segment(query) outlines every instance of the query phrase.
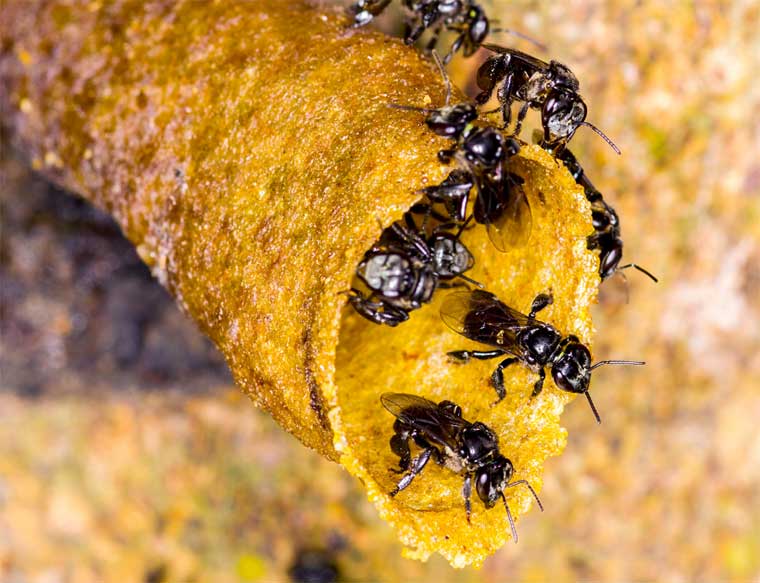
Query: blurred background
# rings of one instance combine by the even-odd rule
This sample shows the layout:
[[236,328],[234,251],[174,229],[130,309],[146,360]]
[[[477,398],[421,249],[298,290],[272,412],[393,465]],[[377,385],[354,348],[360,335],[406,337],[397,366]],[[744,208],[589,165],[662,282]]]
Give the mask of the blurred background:
[[[303,447],[239,395],[220,356],[173,305],[107,216],[36,177],[1,135],[0,188],[0,582],[284,581],[290,578],[321,581],[513,581],[574,580],[760,581],[760,118],[760,6],[756,1],[680,2],[572,0],[568,2],[483,2],[493,19],[546,43],[547,52],[504,34],[493,41],[567,63],[579,77],[590,118],[624,151],[620,158],[591,131],[580,129],[571,145],[592,180],[621,216],[626,261],[636,261],[660,277],[658,285],[629,269],[629,289],[619,276],[603,283],[596,312],[595,358],[641,358],[647,367],[603,369],[594,377],[593,395],[605,421],[597,427],[586,406],[569,406],[563,420],[570,433],[566,454],[548,462],[542,496],[547,512],[530,514],[520,521],[520,544],[505,547],[479,570],[454,571],[438,556],[423,564],[402,559],[394,534],[366,501],[361,485],[336,466]],[[468,60],[454,59],[451,70],[456,84],[473,94],[472,75],[485,53]],[[400,33],[400,10],[389,11],[376,25]]]

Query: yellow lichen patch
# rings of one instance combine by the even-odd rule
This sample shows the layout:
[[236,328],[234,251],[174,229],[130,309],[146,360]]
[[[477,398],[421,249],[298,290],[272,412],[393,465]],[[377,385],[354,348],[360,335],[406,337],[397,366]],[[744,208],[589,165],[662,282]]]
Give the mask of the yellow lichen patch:
[[[158,1],[149,5],[119,0],[93,12],[81,4],[56,12],[65,2],[4,1],[0,21],[16,23],[3,37],[3,47],[22,46],[32,57],[24,67],[12,51],[3,51],[0,62],[4,119],[32,159],[46,160],[43,172],[112,212],[155,275],[224,354],[239,386],[293,435],[328,458],[337,459],[365,482],[370,497],[419,559],[439,550],[455,565],[478,564],[509,538],[504,512],[475,503],[472,526],[466,526],[460,496],[461,478],[432,467],[410,488],[391,502],[393,457],[387,445],[393,418],[378,404],[385,389],[456,400],[468,419],[485,421],[500,435],[502,452],[514,462],[517,477],[540,487],[543,461],[561,450],[566,437],[557,420],[568,395],[559,393],[550,382],[539,399],[527,400],[533,377],[521,366],[508,371],[508,397],[497,408],[487,379],[495,363],[449,364],[444,352],[469,345],[441,324],[436,302],[415,313],[409,322],[394,330],[369,324],[344,306],[356,265],[384,227],[398,219],[419,197],[418,189],[441,181],[449,170],[437,161],[436,152],[448,143],[427,130],[420,113],[388,108],[388,104],[441,105],[445,89],[435,66],[403,43],[368,31],[347,30],[347,18],[334,10],[278,0],[223,3]],[[597,287],[596,257],[585,249],[585,237],[592,231],[587,203],[569,175],[541,149],[526,147],[512,169],[524,177],[533,212],[532,236],[525,245],[499,254],[480,227],[467,233],[464,240],[478,261],[472,275],[512,306],[525,312],[536,294],[552,290],[556,302],[541,315],[562,331],[591,340],[589,308]],[[514,515],[523,514],[530,502],[526,489],[508,491]],[[31,106],[19,108],[22,94]]]

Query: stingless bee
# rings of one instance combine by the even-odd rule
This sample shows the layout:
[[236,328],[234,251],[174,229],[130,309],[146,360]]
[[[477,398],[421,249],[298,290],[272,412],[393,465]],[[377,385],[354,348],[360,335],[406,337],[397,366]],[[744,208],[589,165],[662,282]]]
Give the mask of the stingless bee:
[[574,335],[564,336],[552,326],[537,319],[535,315],[553,302],[551,294],[540,294],[534,300],[529,314],[525,315],[511,308],[502,302],[492,293],[482,290],[451,293],[444,301],[440,311],[442,319],[452,330],[469,339],[494,348],[488,351],[468,350],[452,351],[447,354],[458,363],[468,363],[472,358],[484,360],[506,356],[492,373],[491,380],[500,401],[506,396],[503,374],[504,368],[520,362],[539,375],[530,397],[536,397],[542,390],[546,374],[545,369],[550,368],[553,380],[561,390],[585,395],[597,422],[601,420],[589,393],[589,387],[592,371],[603,365],[616,364],[645,365],[640,361],[608,360],[592,364],[590,350]]
[[634,263],[619,266],[623,255],[623,243],[619,218],[616,212],[606,201],[590,180],[575,156],[569,149],[564,149],[558,157],[568,169],[578,185],[583,187],[585,195],[592,207],[592,221],[595,232],[587,238],[587,247],[592,250],[598,249],[600,253],[600,261],[599,274],[602,280],[631,267],[636,269],[657,283],[658,279],[646,269]]
[[[402,4],[407,10],[410,16],[405,21],[404,43],[410,45],[418,41],[427,30],[433,30],[425,47],[426,52],[430,52],[436,47],[442,30],[453,32],[457,35],[443,61],[447,65],[461,47],[464,57],[470,57],[480,48],[490,32],[505,32],[522,38],[545,50],[543,44],[526,35],[508,28],[491,28],[491,23],[480,5],[472,0],[402,0]],[[354,20],[354,28],[366,25],[383,12],[392,0],[358,0],[348,9]]]
[[444,164],[456,159],[464,167],[453,170],[442,183],[422,190],[431,202],[443,203],[451,219],[457,223],[465,222],[470,192],[473,184],[479,193],[472,209],[476,223],[486,225],[489,238],[498,250],[505,251],[508,247],[525,242],[531,233],[532,215],[528,199],[522,187],[524,180],[518,175],[509,171],[509,160],[520,152],[520,144],[515,138],[506,138],[494,127],[476,125],[478,114],[474,105],[466,103],[450,105],[451,85],[440,60],[434,51],[433,55],[446,85],[446,96],[444,106],[436,109],[397,105],[392,106],[398,109],[423,112],[427,115],[424,123],[437,135],[455,140],[454,147],[439,151],[438,156]]
[[544,133],[542,146],[558,153],[572,137],[578,128],[583,125],[588,126],[599,135],[620,155],[619,150],[611,140],[594,125],[586,121],[587,107],[579,93],[579,82],[576,76],[566,65],[553,60],[548,63],[521,51],[492,44],[483,44],[486,49],[496,52],[481,65],[477,73],[477,83],[482,92],[475,99],[481,105],[487,103],[498,84],[497,97],[501,108],[505,128],[509,126],[511,119],[511,106],[515,101],[522,102],[517,118],[514,134],[518,136],[529,108],[539,109]]
[[[523,484],[528,488],[543,512],[543,507],[534,489],[526,480],[511,481],[514,471],[513,463],[499,452],[498,438],[493,430],[481,422],[469,422],[462,417],[461,407],[450,401],[444,400],[437,404],[427,399],[415,395],[399,393],[384,393],[381,397],[382,405],[396,417],[393,427],[394,434],[390,441],[391,450],[399,457],[399,469],[405,474],[389,495],[395,496],[410,485],[432,457],[440,465],[465,477],[462,491],[467,519],[470,523],[472,483],[474,479],[476,493],[488,509],[492,508],[500,497],[504,504],[515,543],[518,539],[516,528],[503,490]],[[423,450],[412,458],[410,442]]]
[[403,223],[397,221],[384,231],[377,243],[369,250],[355,272],[371,292],[367,298],[358,289],[352,289],[349,295],[349,302],[364,317],[376,323],[395,326],[407,320],[410,312],[431,301],[434,293],[438,287],[449,287],[449,281],[458,278],[479,285],[463,274],[474,266],[474,257],[460,240],[461,230],[454,234],[435,228],[429,237],[425,237],[425,232],[417,228],[408,212]]

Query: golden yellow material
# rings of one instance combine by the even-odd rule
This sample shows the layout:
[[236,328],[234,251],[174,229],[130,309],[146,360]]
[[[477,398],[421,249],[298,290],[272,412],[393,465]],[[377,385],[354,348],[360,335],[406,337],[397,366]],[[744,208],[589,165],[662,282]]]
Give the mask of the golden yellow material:
[[[411,549],[408,555],[423,559],[438,550],[454,565],[478,564],[510,538],[504,508],[485,509],[476,499],[471,526],[466,524],[460,491],[463,478],[433,466],[393,500],[386,495],[398,477],[389,470],[397,463],[388,446],[393,419],[379,404],[379,395],[387,390],[451,399],[463,406],[465,418],[487,422],[500,435],[501,451],[514,462],[517,479],[527,479],[540,491],[543,460],[562,451],[566,438],[557,418],[571,397],[548,383],[540,398],[528,400],[534,376],[521,366],[509,371],[505,402],[490,408],[496,394],[487,381],[495,361],[460,366],[449,363],[444,352],[469,346],[469,342],[445,328],[438,315],[439,298],[397,329],[372,325],[344,306],[355,267],[380,232],[418,199],[417,189],[441,181],[450,169],[438,164],[435,153],[448,143],[425,129],[422,114],[390,109],[387,104],[441,104],[445,93],[435,67],[400,42],[372,32],[347,30],[345,17],[331,8],[314,9],[299,1],[136,3],[115,0],[93,10],[90,4],[3,2],[0,70],[4,117],[27,153],[47,175],[112,212],[158,278],[224,354],[241,389],[305,444],[341,463],[364,482],[370,498]],[[480,226],[463,238],[478,261],[472,275],[513,307],[526,311],[535,295],[552,289],[556,302],[541,314],[565,333],[575,333],[588,344],[592,333],[589,311],[598,284],[596,256],[585,249],[585,238],[591,231],[588,203],[569,175],[539,148],[525,147],[513,170],[524,176],[533,212],[533,233],[527,246],[498,254]],[[516,518],[530,505],[528,490],[516,487],[505,492]]]

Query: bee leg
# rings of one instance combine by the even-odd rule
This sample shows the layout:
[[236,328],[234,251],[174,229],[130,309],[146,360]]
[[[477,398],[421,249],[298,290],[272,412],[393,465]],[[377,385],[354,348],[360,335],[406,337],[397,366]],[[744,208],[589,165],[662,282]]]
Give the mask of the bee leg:
[[491,382],[499,397],[497,401],[491,405],[495,405],[502,401],[506,395],[506,391],[504,386],[503,369],[519,361],[517,358],[508,358],[499,363],[499,364],[492,374],[491,378]]
[[453,148],[448,150],[442,150],[438,152],[438,158],[441,163],[448,164],[451,162],[456,152]]
[[522,124],[527,114],[528,110],[530,106],[530,102],[525,102],[521,107],[518,113],[517,120],[514,133],[515,136],[518,136],[521,130]]
[[528,317],[531,319],[535,319],[536,314],[545,308],[553,303],[553,296],[549,293],[537,295],[533,301],[530,312]]
[[466,516],[468,524],[472,523],[470,519],[471,515],[471,474],[467,474],[465,477],[462,492],[465,504],[465,508]]
[[418,456],[411,460],[411,470],[401,479],[393,490],[388,494],[393,498],[396,494],[410,485],[415,477],[422,471],[429,460],[432,454],[435,449],[431,447],[426,449]]
[[533,398],[540,394],[542,390],[546,374],[543,368],[541,368],[539,374],[539,380],[534,384],[534,388],[530,398]]
[[[475,98],[476,103],[482,106],[489,101],[497,84],[504,78],[504,59],[502,55],[493,55],[485,61],[478,71],[478,78],[477,83],[481,91]],[[500,103],[502,102],[500,97],[501,92],[498,93]]]
[[447,412],[452,414],[457,417],[462,418],[462,410],[460,406],[448,400],[442,400],[438,405],[439,409]]
[[460,364],[466,364],[473,358],[481,360],[486,360],[498,357],[504,354],[504,352],[500,350],[486,351],[470,351],[465,350],[461,351],[456,351],[448,352],[447,354],[451,359]]
[[469,290],[470,286],[466,283],[457,281],[455,282],[438,282],[438,289],[445,289],[464,288]]
[[363,297],[357,290],[352,289],[349,297],[349,301],[356,311],[361,315],[367,319],[378,324],[385,324],[389,326],[395,326],[409,318],[409,314],[405,311],[381,301],[372,301],[372,297],[368,298]]
[[512,99],[511,95],[514,78],[514,74],[510,74],[505,78],[504,82],[497,92],[497,98],[501,106],[503,121],[504,123],[502,129],[507,129],[511,122],[511,111]]
[[370,1],[359,0],[352,5],[350,10],[354,15],[355,21],[353,27],[360,27],[370,22],[374,17],[379,15],[392,0],[368,0]]
[[600,235],[596,233],[588,236],[586,240],[587,240],[587,249],[591,250],[596,249],[601,247],[600,242]]
[[[439,26],[434,29],[428,42],[426,45],[425,50],[426,53],[431,53],[435,48],[437,44],[441,31],[441,26]],[[448,63],[447,57],[442,60],[444,65]]]
[[412,25],[409,21],[405,24],[404,43],[408,45],[414,44],[419,38],[425,30],[425,25],[418,21]]
[[390,445],[392,452],[399,456],[399,470],[393,469],[391,470],[395,473],[403,473],[408,470],[411,458],[409,443],[409,434],[403,430],[397,430],[397,432],[390,440]]
[[444,65],[447,65],[451,60],[456,52],[459,50],[465,39],[466,33],[462,32],[459,35],[452,44],[449,51],[443,60]]

